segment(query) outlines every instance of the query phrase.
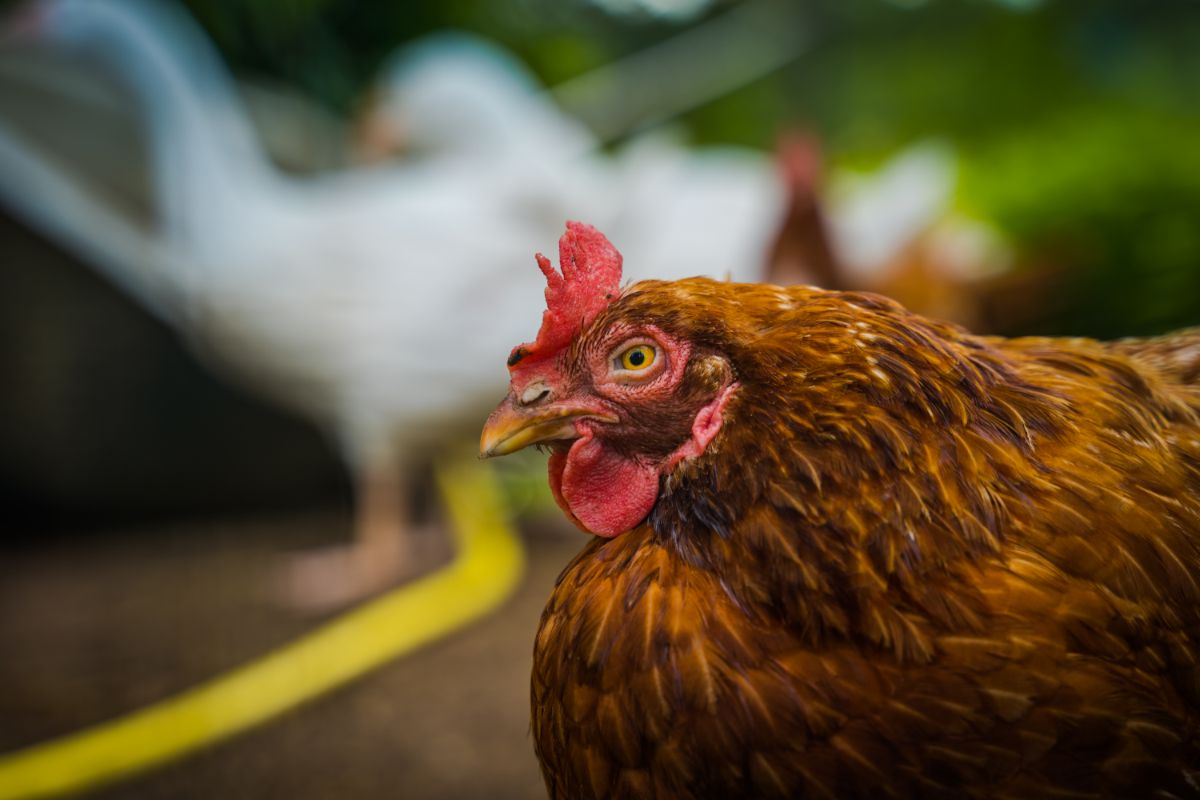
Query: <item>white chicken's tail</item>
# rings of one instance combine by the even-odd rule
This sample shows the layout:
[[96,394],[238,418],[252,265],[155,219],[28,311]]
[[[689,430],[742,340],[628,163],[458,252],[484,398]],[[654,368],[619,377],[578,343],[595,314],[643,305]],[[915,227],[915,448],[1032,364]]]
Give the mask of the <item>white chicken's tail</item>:
[[[229,262],[229,254],[241,244],[239,236],[256,229],[277,197],[277,175],[263,151],[225,65],[201,28],[176,4],[147,0],[43,0],[36,6],[39,22],[24,38],[51,68],[49,77],[39,71],[6,67],[19,102],[1,108],[0,122],[10,130],[10,156],[27,156],[25,166],[54,168],[59,179],[70,175],[75,189],[89,183],[75,178],[98,158],[114,161],[117,169],[132,173],[119,158],[129,152],[144,152],[149,194],[155,215],[157,240],[195,263],[214,268]],[[93,94],[96,86],[112,82],[103,93],[121,106],[113,118],[136,120],[141,135],[128,142],[96,142],[84,131],[94,121],[77,107],[79,86]],[[42,98],[47,98],[52,109],[62,99],[72,104],[41,147],[41,136],[26,136],[26,125],[37,129]],[[57,181],[53,193],[69,193],[72,182]],[[90,211],[99,212],[102,196],[93,191]],[[0,175],[19,196],[25,188]],[[134,293],[141,288],[113,276]],[[63,119],[73,120],[75,127],[62,130]],[[23,138],[11,142],[12,131],[19,131]],[[81,78],[80,63],[90,65]]]
[[169,324],[175,324],[186,311],[188,265],[153,234],[142,229],[112,210],[18,135],[0,124],[0,202],[15,216],[48,238],[60,243],[77,256],[94,266],[149,310]]

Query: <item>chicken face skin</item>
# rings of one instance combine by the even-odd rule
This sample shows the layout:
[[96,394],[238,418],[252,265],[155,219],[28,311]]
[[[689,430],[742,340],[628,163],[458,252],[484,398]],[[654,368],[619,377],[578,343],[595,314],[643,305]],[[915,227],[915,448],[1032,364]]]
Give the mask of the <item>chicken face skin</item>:
[[[727,365],[711,358],[693,358],[692,345],[650,323],[630,324],[620,321],[612,325],[595,325],[559,358],[515,378],[509,396],[489,421],[484,437],[504,441],[519,439],[519,444],[553,443],[548,465],[550,485],[560,508],[583,530],[611,538],[642,522],[658,497],[661,478],[683,458],[701,454],[720,429],[722,411],[735,389]],[[635,365],[623,363],[623,357],[635,350],[642,361]],[[481,446],[484,452],[497,447],[490,439]],[[521,439],[528,430],[537,432]]]

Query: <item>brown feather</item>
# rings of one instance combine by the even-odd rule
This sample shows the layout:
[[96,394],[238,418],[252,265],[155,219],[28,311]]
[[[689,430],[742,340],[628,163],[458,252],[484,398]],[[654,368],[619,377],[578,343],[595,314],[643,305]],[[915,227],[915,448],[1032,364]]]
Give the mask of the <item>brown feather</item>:
[[[1154,340],[989,339],[910,314],[882,296],[693,281],[635,284],[595,319],[562,357],[576,358],[611,324],[652,325],[691,344],[693,361],[677,402],[648,416],[647,448],[662,451],[662,427],[714,393],[712,363],[726,364],[739,384],[719,434],[703,456],[682,461],[664,478],[657,503],[643,524],[610,540],[596,539],[566,568],[546,608],[536,642],[532,688],[534,739],[553,798],[916,797],[1200,797],[1200,330]],[[620,445],[635,453],[636,435]]]

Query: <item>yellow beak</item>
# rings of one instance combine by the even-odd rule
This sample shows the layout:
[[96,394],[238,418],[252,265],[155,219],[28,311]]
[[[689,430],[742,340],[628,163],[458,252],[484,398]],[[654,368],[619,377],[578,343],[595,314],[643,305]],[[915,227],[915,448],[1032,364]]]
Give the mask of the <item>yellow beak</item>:
[[485,458],[507,455],[537,443],[579,438],[574,425],[576,421],[585,417],[607,422],[617,422],[616,417],[587,409],[565,405],[526,409],[517,405],[511,393],[489,417],[482,432],[480,442],[480,457]]

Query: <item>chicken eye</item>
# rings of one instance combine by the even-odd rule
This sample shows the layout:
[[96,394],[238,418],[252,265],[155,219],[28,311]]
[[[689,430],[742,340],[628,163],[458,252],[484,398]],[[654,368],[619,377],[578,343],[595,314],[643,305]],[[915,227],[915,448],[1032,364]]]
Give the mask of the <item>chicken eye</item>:
[[652,365],[656,358],[656,352],[653,347],[644,344],[632,347],[624,351],[617,359],[621,369],[629,371],[638,371],[643,370]]

